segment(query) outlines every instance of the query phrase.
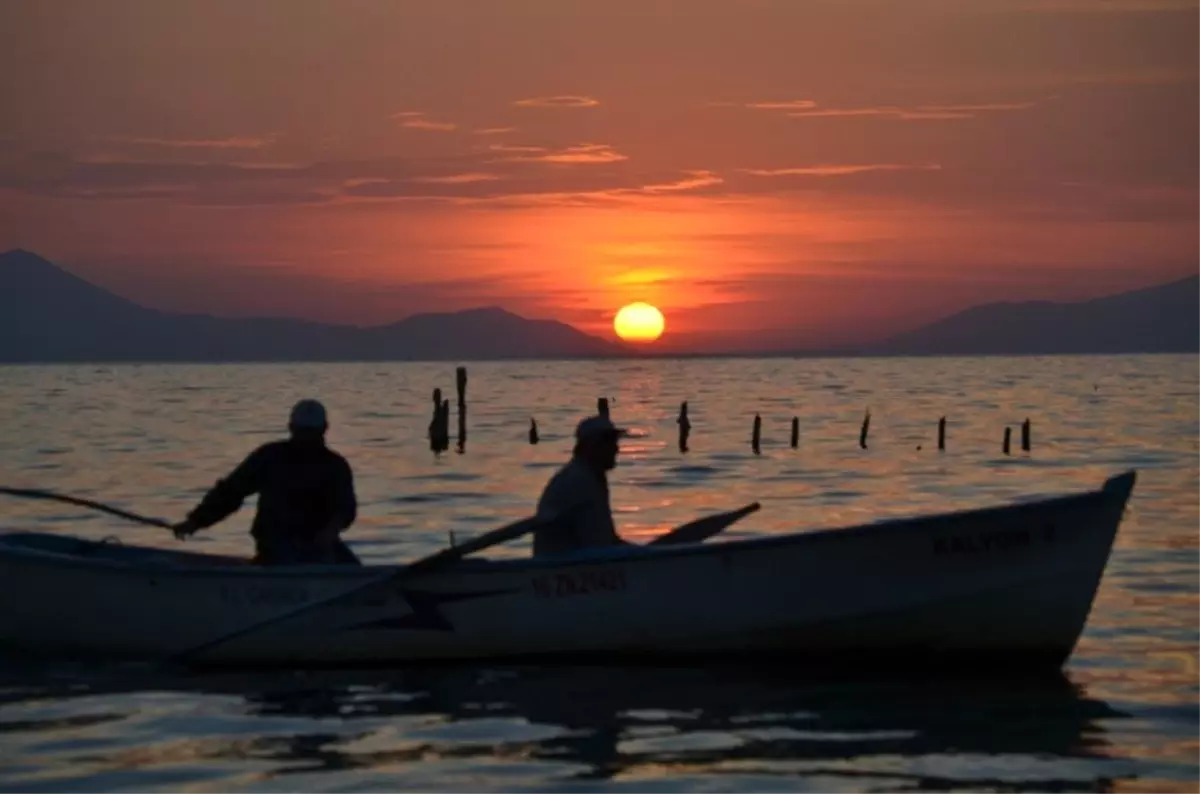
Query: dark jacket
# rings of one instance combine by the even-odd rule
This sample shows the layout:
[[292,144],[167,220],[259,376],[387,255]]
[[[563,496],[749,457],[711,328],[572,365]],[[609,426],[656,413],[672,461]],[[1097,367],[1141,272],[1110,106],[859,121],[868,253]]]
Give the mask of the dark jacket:
[[625,543],[616,532],[610,503],[608,482],[604,474],[593,471],[583,462],[574,458],[553,476],[542,493],[537,506],[537,515],[550,521],[534,530],[533,539],[533,557],[542,557],[570,553],[585,549],[606,547]]
[[319,441],[290,439],[266,444],[253,451],[228,477],[217,482],[188,517],[200,528],[212,526],[238,510],[248,496],[258,493],[258,504],[251,532],[259,542],[277,537],[304,544],[327,527],[336,519],[341,527],[349,526],[356,519],[357,505],[351,468],[345,459]]

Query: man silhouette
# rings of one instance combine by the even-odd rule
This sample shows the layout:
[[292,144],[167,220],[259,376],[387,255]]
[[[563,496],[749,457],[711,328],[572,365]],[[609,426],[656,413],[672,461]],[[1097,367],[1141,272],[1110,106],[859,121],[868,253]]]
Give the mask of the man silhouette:
[[218,481],[186,519],[174,526],[176,537],[181,539],[221,521],[239,509],[246,498],[255,493],[259,494],[256,514],[251,531],[256,547],[255,562],[263,565],[360,563],[339,535],[356,520],[357,506],[352,470],[344,458],[326,446],[327,416],[322,403],[307,398],[294,405],[289,420],[290,438],[267,443],[254,450],[230,475]]

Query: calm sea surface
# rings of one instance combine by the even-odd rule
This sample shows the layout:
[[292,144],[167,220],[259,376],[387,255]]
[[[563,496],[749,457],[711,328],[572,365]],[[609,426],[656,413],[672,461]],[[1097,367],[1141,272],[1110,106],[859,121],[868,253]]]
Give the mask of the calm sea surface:
[[[469,366],[469,434],[464,454],[432,455],[425,438],[434,386],[454,398],[454,364],[414,364],[0,367],[0,485],[47,488],[113,503],[144,514],[176,519],[254,446],[281,434],[291,402],[306,395],[325,400],[331,415],[330,443],[354,465],[362,512],[347,538],[367,563],[401,562],[439,548],[453,529],[462,538],[529,514],[544,482],[569,455],[573,423],[607,395],[614,418],[642,433],[626,444],[611,487],[621,533],[642,541],[698,515],[759,500],[764,509],[726,533],[734,537],[836,526],[1094,487],[1116,471],[1138,468],[1137,487],[1086,631],[1061,678],[1031,681],[865,679],[820,681],[779,667],[661,669],[468,667],[359,672],[150,676],[70,661],[39,669],[14,659],[0,660],[0,790],[78,790],[819,790],[1198,790],[1198,377],[1196,356],[886,360],[726,360],[482,364]],[[67,506],[8,499],[0,502],[0,525],[173,547],[172,535]],[[228,521],[188,541],[187,549],[249,555],[250,505]],[[675,415],[690,400],[691,452],[677,451]],[[748,439],[755,412],[763,416],[762,455],[752,455]],[[1033,452],[1021,453],[1019,424],[1032,420]],[[948,417],[947,451],[935,451],[940,416]],[[865,410],[872,414],[867,451],[857,446]],[[791,417],[800,417],[800,449],[788,448]],[[516,541],[492,556],[528,554],[527,541]],[[1005,426],[1014,427],[1012,456],[1000,450]],[[542,443],[528,444],[529,418],[537,418]]]

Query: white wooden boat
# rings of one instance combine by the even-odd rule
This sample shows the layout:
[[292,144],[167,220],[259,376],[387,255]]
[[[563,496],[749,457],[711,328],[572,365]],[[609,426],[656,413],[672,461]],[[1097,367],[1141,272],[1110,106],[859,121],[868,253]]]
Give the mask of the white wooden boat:
[[[640,662],[665,657],[786,655],[794,660],[868,663],[888,668],[910,661],[925,665],[947,662],[1019,667],[1062,666],[1084,627],[1135,480],[1133,471],[1110,478],[1099,490],[1005,505],[836,529],[732,541],[616,549],[551,560],[464,560],[450,568],[398,578],[220,643],[189,659],[191,665],[296,666],[390,664],[437,660],[570,659]],[[94,542],[44,533],[12,532],[0,535],[0,645],[26,652],[71,656],[162,659],[400,570],[389,566],[263,568],[230,558]]]

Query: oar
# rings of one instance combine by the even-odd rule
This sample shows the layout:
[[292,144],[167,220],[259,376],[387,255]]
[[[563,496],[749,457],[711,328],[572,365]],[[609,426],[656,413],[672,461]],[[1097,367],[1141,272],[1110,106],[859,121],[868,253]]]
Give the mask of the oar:
[[168,664],[178,662],[242,636],[297,616],[308,611],[330,605],[354,594],[374,586],[399,582],[412,575],[431,571],[460,560],[468,554],[523,536],[552,519],[531,517],[513,523],[484,534],[466,542],[441,550],[382,576],[354,586],[334,596],[305,604],[299,607],[243,627],[202,644],[171,655],[162,661]]
[[699,543],[719,533],[740,519],[757,511],[762,506],[757,502],[753,502],[739,509],[701,518],[682,525],[669,532],[654,539],[645,545],[661,545],[691,543]]
[[60,494],[49,491],[37,489],[27,489],[0,487],[0,494],[17,497],[61,502],[96,510],[135,522],[168,529],[172,528],[172,524],[162,519],[143,516],[87,499]]

